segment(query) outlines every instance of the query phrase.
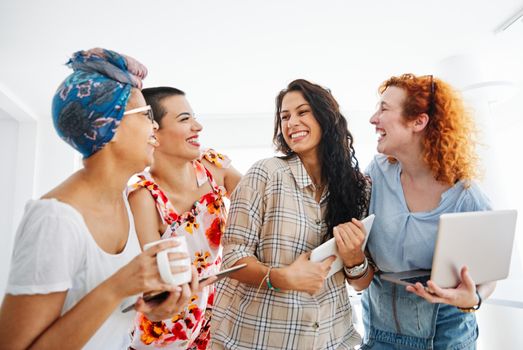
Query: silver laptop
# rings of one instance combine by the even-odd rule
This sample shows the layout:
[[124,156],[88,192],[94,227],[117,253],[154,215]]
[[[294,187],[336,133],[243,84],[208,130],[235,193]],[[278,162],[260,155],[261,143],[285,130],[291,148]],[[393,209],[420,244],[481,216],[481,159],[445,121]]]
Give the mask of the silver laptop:
[[418,270],[395,273],[381,273],[381,278],[388,281],[404,285],[408,285],[420,282],[425,285],[429,278],[439,286],[445,288],[454,288],[460,283],[460,271],[463,266],[467,266],[472,279],[478,284],[503,279],[508,276],[515,233],[517,210],[498,210],[494,211],[468,212],[444,214],[440,215],[437,237],[431,270]]

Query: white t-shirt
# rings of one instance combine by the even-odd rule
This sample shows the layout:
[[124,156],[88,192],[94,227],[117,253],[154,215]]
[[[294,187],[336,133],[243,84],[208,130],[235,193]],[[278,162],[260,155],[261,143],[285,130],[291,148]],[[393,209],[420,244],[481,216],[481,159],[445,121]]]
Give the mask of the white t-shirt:
[[[140,249],[131,212],[125,196],[130,226],[127,243],[123,251],[118,254],[108,254],[98,246],[88,229],[80,213],[69,205],[54,199],[33,200],[26,203],[25,212],[16,235],[11,267],[6,293],[14,295],[46,294],[54,292],[68,291],[62,311],[62,315],[74,306],[80,299],[140,253]],[[122,313],[119,306],[110,316],[85,346],[84,349],[126,349],[130,343],[130,330],[133,324],[134,312]],[[129,304],[130,298],[122,301],[122,306]]]

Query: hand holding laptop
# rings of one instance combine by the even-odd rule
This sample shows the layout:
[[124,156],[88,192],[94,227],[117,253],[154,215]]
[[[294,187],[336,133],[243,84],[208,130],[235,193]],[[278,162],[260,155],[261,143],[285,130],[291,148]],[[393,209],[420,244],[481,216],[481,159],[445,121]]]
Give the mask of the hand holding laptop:
[[419,296],[431,303],[442,303],[455,306],[464,309],[470,309],[479,304],[481,300],[477,292],[475,283],[472,279],[470,275],[467,267],[463,267],[460,272],[461,282],[456,288],[441,288],[436,283],[431,280],[428,281],[426,286],[418,282],[415,284],[407,286],[406,290]]
[[[515,233],[517,214],[517,210],[494,210],[488,211],[453,213],[444,214],[440,216],[436,241],[431,270],[415,270],[392,273],[382,273],[379,278],[387,281],[407,286],[407,290],[416,294],[430,302],[441,302],[467,309],[472,302],[477,302],[476,285],[485,285],[486,295],[492,292],[494,284],[490,282],[508,277]],[[430,278],[426,286],[419,282]],[[492,259],[484,259],[487,255]]]

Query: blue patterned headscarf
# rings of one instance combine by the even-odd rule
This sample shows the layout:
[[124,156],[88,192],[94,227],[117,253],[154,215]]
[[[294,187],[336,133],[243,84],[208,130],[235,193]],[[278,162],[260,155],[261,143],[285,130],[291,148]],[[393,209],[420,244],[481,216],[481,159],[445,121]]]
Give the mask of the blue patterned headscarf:
[[52,108],[52,115],[55,128],[59,136],[82,154],[85,159],[99,150],[112,139],[123,115],[132,87],[141,89],[143,80],[147,74],[147,69],[137,61],[130,57],[105,49],[96,48],[86,51],[77,51],[66,64],[75,71],[63,81],[57,90],[53,99]]

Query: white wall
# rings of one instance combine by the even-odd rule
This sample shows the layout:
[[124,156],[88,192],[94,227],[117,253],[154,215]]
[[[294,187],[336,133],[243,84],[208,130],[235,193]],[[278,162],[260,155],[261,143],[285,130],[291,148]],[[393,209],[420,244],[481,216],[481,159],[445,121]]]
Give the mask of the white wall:
[[19,121],[18,128],[16,150],[17,148],[16,157],[15,180],[14,186],[10,189],[14,191],[13,206],[13,231],[15,230],[23,214],[23,211],[26,201],[34,197],[35,164],[36,154],[36,141],[37,123],[34,121]]
[[0,199],[0,233],[2,245],[0,243],[0,290],[4,291],[11,252],[14,211],[13,202],[15,193],[12,189],[14,188],[16,173],[17,151],[18,127],[18,122],[10,118],[0,119],[0,164],[2,164],[2,169],[0,172],[0,183],[2,187]]
[[499,349],[510,350],[523,349],[523,337],[521,333],[521,326],[523,323],[523,309],[496,305],[486,304],[477,312],[477,316],[479,328],[478,350],[484,350]]
[[39,197],[48,192],[73,173],[75,169],[75,157],[79,154],[58,137],[53,126],[51,116],[44,116],[39,119],[37,134],[36,160],[35,175],[35,197]]
[[29,120],[17,121],[13,118],[0,120],[0,161],[3,167],[0,173],[0,182],[2,186],[2,195],[0,199],[0,235],[2,244],[0,246],[0,290],[3,295],[10,264],[10,259],[14,235],[19,222],[23,214],[24,205],[28,199],[33,198],[34,184],[35,153],[36,135],[36,122]]

